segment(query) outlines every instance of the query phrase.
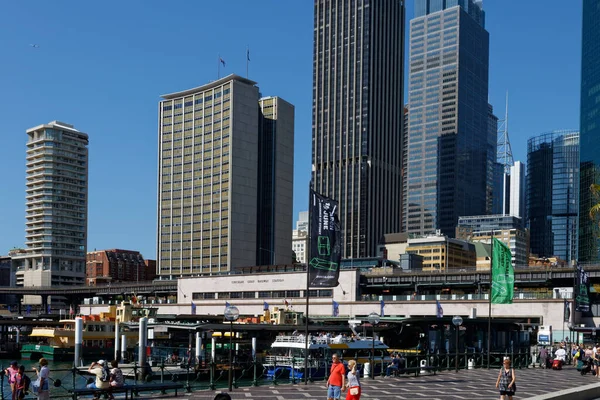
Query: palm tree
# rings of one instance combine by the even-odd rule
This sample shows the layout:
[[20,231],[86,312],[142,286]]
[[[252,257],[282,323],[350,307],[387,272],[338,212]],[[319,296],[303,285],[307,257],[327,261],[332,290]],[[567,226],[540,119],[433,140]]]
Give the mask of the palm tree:
[[[590,208],[589,213],[591,219],[596,220],[599,215],[600,217],[600,202],[595,204]],[[591,192],[594,198],[596,199],[600,198],[600,184],[592,184],[590,187]]]

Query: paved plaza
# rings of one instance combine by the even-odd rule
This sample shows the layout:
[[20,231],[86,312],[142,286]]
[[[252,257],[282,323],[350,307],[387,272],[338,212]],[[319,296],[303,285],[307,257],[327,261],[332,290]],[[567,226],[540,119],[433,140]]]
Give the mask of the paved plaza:
[[[495,383],[499,370],[474,369],[476,370],[462,370],[458,373],[448,371],[444,371],[436,375],[404,376],[390,378],[362,379],[363,391],[361,399],[383,400],[392,399],[408,399],[447,400],[468,399],[497,400],[499,396]],[[572,367],[567,367],[561,371],[538,369],[524,369],[515,371],[517,379],[517,393],[515,397],[521,399],[596,383],[600,384],[600,380],[591,375],[582,376]],[[244,399],[287,400],[325,400],[326,389],[323,381],[308,384],[294,384],[265,385],[258,387],[242,387],[235,389],[231,394],[233,400]],[[193,400],[212,400],[217,392],[213,391],[195,391],[188,394],[180,394],[177,398]]]

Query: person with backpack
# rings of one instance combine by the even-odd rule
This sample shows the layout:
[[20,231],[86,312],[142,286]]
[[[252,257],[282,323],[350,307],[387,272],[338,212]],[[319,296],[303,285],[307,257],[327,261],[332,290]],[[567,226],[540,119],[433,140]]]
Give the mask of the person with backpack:
[[13,394],[13,400],[24,400],[25,396],[29,389],[31,382],[30,378],[25,374],[25,368],[22,364],[18,369],[18,373],[15,377],[15,390]]
[[85,386],[89,389],[99,389],[104,390],[110,388],[110,371],[107,364],[105,360],[101,360],[92,363],[88,370],[91,374],[96,376],[95,381]]

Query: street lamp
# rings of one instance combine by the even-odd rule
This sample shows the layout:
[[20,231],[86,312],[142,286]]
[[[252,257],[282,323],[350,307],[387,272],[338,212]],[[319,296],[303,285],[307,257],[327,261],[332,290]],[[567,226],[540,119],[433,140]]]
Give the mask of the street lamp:
[[374,331],[375,325],[377,325],[380,321],[380,315],[372,311],[367,318],[368,322],[372,325],[372,342],[371,361],[370,359],[371,365],[371,378],[375,380],[374,363]]
[[239,311],[237,307],[229,305],[225,308],[224,315],[225,319],[230,322],[229,347],[229,367],[228,382],[228,386],[230,393],[233,389],[233,379],[232,372],[233,368],[232,349],[232,329],[233,321],[237,320],[239,316]]
[[452,319],[452,323],[455,325],[456,329],[456,334],[455,332],[456,337],[455,356],[455,367],[457,373],[458,371],[458,354],[459,334],[459,327],[462,325],[463,321],[462,317],[458,316],[454,316]]

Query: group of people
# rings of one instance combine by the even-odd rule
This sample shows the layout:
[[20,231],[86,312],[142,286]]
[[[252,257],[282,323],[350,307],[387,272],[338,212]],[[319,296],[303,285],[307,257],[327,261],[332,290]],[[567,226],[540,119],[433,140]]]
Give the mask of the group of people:
[[[86,387],[90,389],[99,389],[104,390],[113,387],[122,387],[124,384],[124,377],[122,371],[118,366],[118,360],[113,360],[110,364],[111,368],[109,368],[107,362],[104,360],[100,360],[92,363],[88,370],[93,375],[95,375],[95,380],[87,385]],[[114,398],[112,394],[108,394],[110,399]]]
[[[12,396],[12,400],[20,400],[25,398],[25,396],[29,391],[32,384],[31,380],[32,379],[25,374],[25,365],[18,365],[17,361],[12,361],[9,367],[4,370],[11,388]],[[48,361],[44,358],[39,358],[39,368],[33,367],[32,369],[36,374],[36,381],[33,383],[37,389],[38,399],[43,400],[49,399],[49,376]]]
[[573,366],[580,367],[578,364],[580,361],[582,364],[588,363],[590,364],[590,368],[594,375],[598,378],[600,378],[600,346],[596,343],[592,348],[592,345],[584,346],[584,344],[574,344],[572,350],[573,362]]
[[330,375],[327,381],[327,400],[339,400],[341,397],[341,393],[347,390],[346,400],[359,400],[361,395],[361,387],[356,366],[356,361],[352,359],[348,361],[348,372],[346,375],[346,368],[339,358],[338,354],[332,354],[332,365],[330,371]]

